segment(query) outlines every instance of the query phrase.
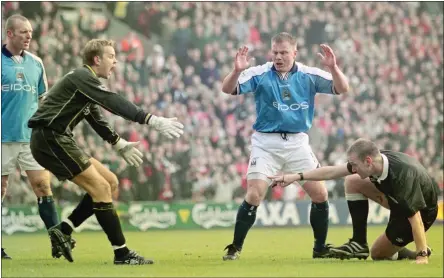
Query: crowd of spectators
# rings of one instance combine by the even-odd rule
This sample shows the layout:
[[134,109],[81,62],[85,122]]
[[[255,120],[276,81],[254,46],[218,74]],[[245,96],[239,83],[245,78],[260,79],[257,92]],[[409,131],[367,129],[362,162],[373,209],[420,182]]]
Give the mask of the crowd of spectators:
[[[146,158],[140,168],[127,167],[122,159],[85,123],[81,123],[75,131],[76,141],[93,156],[104,163],[120,178],[120,189],[115,198],[122,202],[151,200],[181,200],[226,202],[243,197],[246,185],[250,137],[255,119],[255,104],[252,96],[229,96],[221,92],[222,80],[232,67],[232,62],[238,47],[243,44],[249,45],[253,65],[265,63],[270,57],[270,38],[278,32],[287,31],[298,38],[298,61],[311,66],[321,67],[315,53],[320,52],[319,43],[328,43],[334,51],[340,67],[349,79],[351,87],[350,93],[338,97],[323,95],[316,96],[316,113],[313,126],[309,133],[311,146],[322,165],[332,165],[346,162],[345,150],[358,136],[374,140],[379,147],[407,153],[419,159],[442,189],[443,185],[443,56],[443,14],[430,12],[419,2],[182,2],[125,2],[124,6],[117,2],[109,7],[116,17],[109,20],[123,20],[135,29],[118,42],[118,66],[112,78],[106,83],[112,91],[117,92],[155,115],[178,117],[185,126],[185,136],[171,142],[146,126],[130,123],[104,110],[105,115],[121,136],[129,141],[141,141],[140,147]],[[34,36],[30,50],[43,58],[50,86],[69,70],[82,64],[81,55],[82,47],[88,39],[95,37],[109,38],[107,31],[109,24],[93,22],[86,9],[80,10],[80,24],[74,24],[56,15],[57,2],[43,2],[39,8],[41,12],[28,15],[34,24]],[[299,186],[270,190],[268,200],[290,200],[307,198]],[[81,192],[69,182],[61,183],[54,179],[56,196],[61,200],[70,201],[77,200]],[[10,184],[10,202],[16,196],[23,196],[31,192],[18,171],[15,184]],[[332,197],[344,197],[342,180],[325,182]],[[10,2],[2,6],[4,16],[24,10],[22,4]],[[155,44],[151,49],[144,49],[140,39],[144,35]],[[24,197],[17,202],[25,202]]]

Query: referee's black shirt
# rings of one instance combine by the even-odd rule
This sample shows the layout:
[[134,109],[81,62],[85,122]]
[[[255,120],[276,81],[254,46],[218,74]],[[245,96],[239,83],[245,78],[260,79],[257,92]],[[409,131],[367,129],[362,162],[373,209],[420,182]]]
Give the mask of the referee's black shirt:
[[[439,189],[437,185],[429,175],[424,167],[414,158],[403,153],[393,151],[383,150],[381,152],[383,159],[383,174],[379,177],[370,177],[371,182],[387,197],[391,212],[396,215],[409,218],[419,211],[437,208]],[[352,166],[347,164],[348,169],[352,174]]]

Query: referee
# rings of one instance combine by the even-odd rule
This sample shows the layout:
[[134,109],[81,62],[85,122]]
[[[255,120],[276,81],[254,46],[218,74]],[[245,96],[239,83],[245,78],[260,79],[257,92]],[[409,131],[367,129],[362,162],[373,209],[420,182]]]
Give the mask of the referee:
[[[380,235],[371,248],[370,254],[373,260],[394,259],[416,259],[417,264],[427,264],[430,250],[427,246],[425,233],[432,225],[437,217],[439,188],[421,164],[415,159],[403,153],[383,150],[379,150],[373,142],[363,139],[357,139],[347,151],[348,163],[343,165],[322,167],[308,172],[275,176],[271,176],[275,185],[286,186],[297,180],[330,180],[353,174],[361,178],[356,184],[354,194],[371,199],[387,208],[391,211],[388,225],[384,234]],[[355,229],[366,232],[367,218],[368,211],[358,209],[354,206],[349,205],[350,213],[352,217],[355,239]],[[353,248],[354,243],[353,238],[350,242],[336,248],[332,248],[332,253],[336,253],[338,257],[357,257]],[[416,252],[408,250],[405,246],[414,240],[416,247]],[[356,222],[358,222],[362,227],[356,227]],[[362,218],[366,221],[358,221]]]

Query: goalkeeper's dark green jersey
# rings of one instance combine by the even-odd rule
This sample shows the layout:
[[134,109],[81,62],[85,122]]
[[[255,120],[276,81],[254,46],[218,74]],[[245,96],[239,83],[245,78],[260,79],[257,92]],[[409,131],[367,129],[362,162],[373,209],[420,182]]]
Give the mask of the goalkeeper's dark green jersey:
[[[384,169],[381,177],[370,177],[371,182],[387,197],[391,213],[409,218],[419,211],[431,209],[437,207],[439,192],[438,186],[433,180],[422,165],[414,158],[403,153],[392,151],[382,150]],[[351,165],[348,163],[348,169],[351,173]]]
[[118,94],[109,91],[100,81],[89,67],[85,65],[68,73],[49,90],[47,97],[37,111],[28,122],[28,127],[33,128],[45,128],[50,129],[58,133],[72,136],[72,131],[77,124],[85,118],[96,132],[105,140],[113,144],[117,141],[119,137],[109,125],[102,115],[99,106],[103,107],[109,111],[126,119],[143,124],[146,123],[150,115]]

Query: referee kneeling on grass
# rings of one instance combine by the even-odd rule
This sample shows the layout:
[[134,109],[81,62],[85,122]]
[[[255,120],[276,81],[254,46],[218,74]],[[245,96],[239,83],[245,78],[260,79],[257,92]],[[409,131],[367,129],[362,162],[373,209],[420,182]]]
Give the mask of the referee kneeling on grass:
[[[286,186],[296,181],[303,180],[331,180],[354,174],[361,179],[355,183],[355,194],[360,194],[364,197],[373,200],[391,211],[388,225],[385,232],[374,243],[371,249],[370,254],[373,260],[396,259],[415,259],[417,264],[427,264],[431,251],[427,246],[425,233],[432,225],[436,219],[438,211],[438,204],[439,188],[421,164],[415,159],[403,153],[378,149],[373,142],[363,139],[357,139],[347,151],[348,160],[347,164],[323,167],[302,173],[290,174],[268,177],[273,180],[273,185]],[[354,236],[355,230],[366,232],[368,210],[356,210],[356,206],[349,206],[353,222]],[[344,248],[344,245],[331,250],[340,257],[345,254],[345,258],[356,257],[352,249]],[[414,240],[417,252],[408,250],[404,247]],[[364,226],[357,229],[356,225]],[[362,218],[366,221],[358,221]],[[367,258],[369,252],[367,246]],[[350,252],[340,252],[346,250]]]

